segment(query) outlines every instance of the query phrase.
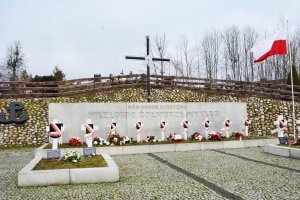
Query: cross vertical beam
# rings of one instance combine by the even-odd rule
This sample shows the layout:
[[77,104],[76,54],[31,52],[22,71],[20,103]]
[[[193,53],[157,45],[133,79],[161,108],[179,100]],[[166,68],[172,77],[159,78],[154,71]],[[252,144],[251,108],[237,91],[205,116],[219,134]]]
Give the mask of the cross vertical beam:
[[150,57],[150,47],[149,36],[146,36],[146,55],[145,57],[127,56],[124,58],[128,59],[141,60],[145,60],[147,65],[147,98],[147,102],[151,102],[151,90],[150,73],[150,62],[153,61],[162,61],[160,62],[166,61],[170,61],[170,59],[162,58],[158,58]]

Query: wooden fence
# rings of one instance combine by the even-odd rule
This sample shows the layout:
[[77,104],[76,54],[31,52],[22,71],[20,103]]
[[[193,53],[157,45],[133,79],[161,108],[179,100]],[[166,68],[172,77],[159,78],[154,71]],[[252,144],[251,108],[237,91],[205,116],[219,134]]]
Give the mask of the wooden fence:
[[[27,98],[50,97],[60,97],[78,95],[92,94],[98,91],[118,88],[137,87],[141,87],[146,86],[146,78],[145,74],[135,74],[129,75],[94,78],[88,78],[51,82],[0,82],[0,98]],[[274,99],[287,100],[292,100],[291,90],[291,86],[283,84],[265,83],[253,82],[235,81],[187,77],[169,76],[151,75],[151,86],[154,88],[179,88],[195,90],[206,92],[213,94],[215,93],[222,94],[231,93],[242,96],[254,96]],[[295,85],[294,90],[295,100],[300,102],[300,87]]]

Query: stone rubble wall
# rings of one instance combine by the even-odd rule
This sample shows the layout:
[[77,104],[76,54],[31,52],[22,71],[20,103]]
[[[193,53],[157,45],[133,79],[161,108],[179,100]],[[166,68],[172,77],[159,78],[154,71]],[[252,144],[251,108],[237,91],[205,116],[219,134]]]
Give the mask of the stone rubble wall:
[[[127,89],[111,90],[103,91],[93,95],[85,96],[51,98],[12,99],[0,99],[1,112],[7,117],[6,110],[9,106],[9,102],[16,101],[23,103],[28,116],[28,121],[22,125],[18,125],[12,124],[8,125],[0,124],[0,146],[6,146],[39,145],[47,142],[48,138],[46,131],[46,125],[48,121],[48,103],[67,103],[90,102],[146,102],[146,92],[144,88],[125,88]],[[288,101],[283,101],[277,100],[243,96],[243,97],[232,94],[211,94],[197,91],[187,90],[161,89],[152,89],[153,102],[247,102],[247,107],[248,117],[252,120],[252,124],[249,129],[250,135],[271,136],[276,136],[271,131],[275,129],[274,121],[276,120],[278,115],[283,115],[285,119],[292,119],[292,103]],[[299,111],[300,107],[299,103],[295,103],[295,108],[296,118],[300,117]],[[292,123],[288,123],[288,132],[292,135]]]

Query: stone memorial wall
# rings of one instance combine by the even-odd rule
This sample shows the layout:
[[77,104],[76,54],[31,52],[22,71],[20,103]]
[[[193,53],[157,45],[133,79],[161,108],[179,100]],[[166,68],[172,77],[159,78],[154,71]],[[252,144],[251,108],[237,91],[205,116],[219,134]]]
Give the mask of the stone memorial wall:
[[142,140],[146,139],[146,135],[152,135],[160,137],[160,128],[159,124],[162,119],[166,120],[167,126],[166,134],[173,133],[182,133],[183,131],[182,123],[186,118],[190,123],[190,133],[199,132],[204,133],[205,129],[202,123],[207,117],[212,123],[211,130],[220,131],[220,129],[224,127],[223,122],[226,118],[230,119],[232,123],[231,127],[231,131],[242,130],[243,126],[242,120],[246,117],[247,109],[246,103],[240,103],[228,102],[226,103],[49,103],[49,120],[51,121],[57,119],[63,122],[65,130],[63,138],[63,142],[66,142],[70,137],[75,136],[82,138],[84,133],[80,130],[80,126],[87,119],[92,119],[95,125],[97,125],[99,128],[95,135],[105,138],[109,130],[109,125],[113,119],[117,122],[117,132],[122,135],[126,135],[135,139],[136,139],[136,133],[135,124],[138,119],[143,123],[143,127],[141,137]]
[[[94,94],[86,96],[80,96],[57,98],[40,98],[6,99],[0,99],[0,108],[4,118],[8,119],[10,114],[8,109],[11,102],[21,102],[24,106],[24,110],[28,116],[28,120],[23,124],[0,124],[0,147],[28,145],[39,145],[48,142],[48,135],[46,131],[46,126],[49,121],[49,104],[54,103],[84,103],[88,104],[108,102],[146,102],[146,92],[144,88],[127,88],[111,91],[110,90],[98,92]],[[181,89],[176,90],[172,89],[158,89],[152,88],[153,102],[190,102],[191,106],[195,102],[199,103],[212,104],[219,102],[230,103],[243,103],[247,104],[247,109],[248,117],[253,121],[248,130],[250,135],[267,136],[275,136],[272,130],[276,128],[273,121],[277,119],[278,115],[282,115],[289,121],[288,126],[288,132],[292,133],[293,129],[291,124],[292,108],[290,101],[285,101],[247,96],[236,96],[232,94],[227,94],[217,93],[213,94],[200,91]],[[205,115],[202,111],[191,110],[192,113],[187,113],[187,117],[196,118],[201,120],[200,116]],[[79,125],[72,122],[71,126],[76,127],[76,134],[83,134],[80,130],[80,125],[85,121],[80,121]],[[95,133],[104,136],[108,129],[104,122],[104,127]],[[300,105],[297,101],[295,105],[296,113],[296,119],[300,118]],[[67,112],[69,117],[73,117],[83,115],[79,109],[80,112],[74,113]],[[214,120],[211,129],[215,130],[220,127],[214,127],[219,123]],[[199,121],[191,123],[192,132],[195,126]],[[209,111],[220,111],[218,110],[206,110],[208,115],[214,115]],[[103,113],[103,117],[108,117],[108,113]],[[89,113],[91,117],[95,117],[96,114]],[[135,133],[133,125],[134,122],[128,126],[132,127]],[[234,127],[236,122],[234,122],[232,129],[238,129]],[[232,113],[236,107],[231,107]],[[241,126],[237,131],[243,131]],[[221,120],[227,116],[221,116]],[[88,117],[88,113],[87,115],[81,118]],[[200,128],[199,131],[205,130]],[[68,139],[64,136],[64,140]],[[67,108],[62,109],[67,111]],[[180,122],[176,122],[178,125]]]

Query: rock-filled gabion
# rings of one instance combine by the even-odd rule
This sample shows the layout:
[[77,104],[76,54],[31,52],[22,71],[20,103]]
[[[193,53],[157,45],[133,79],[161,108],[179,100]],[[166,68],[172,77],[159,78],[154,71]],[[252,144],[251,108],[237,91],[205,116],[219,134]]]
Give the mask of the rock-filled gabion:
[[[46,125],[48,121],[48,103],[67,103],[90,102],[146,102],[146,92],[144,88],[127,88],[123,89],[102,91],[93,95],[68,97],[50,98],[38,98],[16,99],[0,99],[1,111],[6,116],[8,106],[11,101],[18,101],[24,104],[25,110],[28,115],[28,121],[24,124],[19,126],[14,124],[7,125],[1,124],[0,127],[0,146],[25,145],[40,145],[49,139],[46,133]],[[272,136],[271,130],[275,129],[274,121],[277,119],[277,115],[284,115],[285,119],[292,119],[292,106],[291,102],[271,99],[267,99],[255,97],[237,96],[233,94],[211,94],[201,91],[178,89],[152,89],[152,94],[153,102],[246,102],[247,104],[248,116],[252,121],[249,131],[251,134],[265,136]],[[296,118],[300,117],[299,112],[300,108],[299,103],[295,103]],[[292,123],[288,123],[288,131],[292,133]]]

